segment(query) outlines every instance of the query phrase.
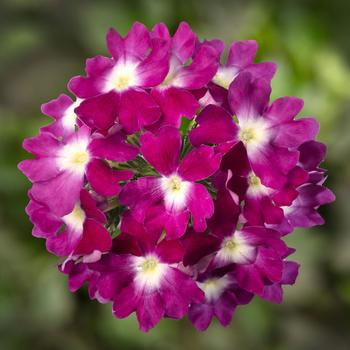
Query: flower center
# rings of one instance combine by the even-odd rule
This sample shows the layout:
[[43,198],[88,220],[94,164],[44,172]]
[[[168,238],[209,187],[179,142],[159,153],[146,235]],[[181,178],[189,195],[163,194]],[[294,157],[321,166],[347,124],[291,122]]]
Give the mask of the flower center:
[[252,128],[246,128],[248,129],[241,130],[240,134],[240,138],[242,142],[246,144],[256,139],[256,133],[254,129]]
[[225,277],[219,278],[210,278],[206,280],[203,282],[199,282],[198,284],[200,288],[204,291],[205,295],[207,301],[210,301],[215,300],[220,297],[220,296],[227,286],[228,286],[229,282],[226,276]]
[[84,210],[81,208],[80,203],[77,203],[74,208],[72,212],[62,217],[62,219],[66,225],[73,229],[75,231],[81,231],[83,230],[83,226],[86,216]]
[[143,263],[141,267],[143,272],[146,273],[154,273],[156,270],[158,265],[158,261],[153,257],[149,257],[151,258],[146,259]]
[[130,85],[130,81],[132,80],[130,76],[128,75],[121,75],[117,77],[115,82],[115,86],[117,90],[122,90],[126,88]]
[[230,250],[228,251],[233,251],[237,248],[237,244],[234,240],[233,238],[228,240],[224,243],[224,245],[223,249]]
[[261,118],[245,118],[239,121],[239,128],[240,126],[239,138],[245,145],[250,156],[257,150],[264,146],[269,140],[271,135],[268,129],[268,125],[266,121]]
[[246,243],[245,239],[239,231],[236,231],[235,234],[230,237],[227,237],[223,242],[219,251],[218,250],[217,258],[222,261],[227,263],[248,264],[254,261],[256,253],[256,248]]
[[188,192],[190,187],[190,182],[184,181],[177,175],[172,175],[168,177],[162,177],[160,181],[161,181],[161,188],[163,192],[165,204],[168,210],[176,210],[174,211],[180,210],[186,205]]
[[261,186],[261,182],[259,177],[258,177],[254,174],[252,174],[248,176],[248,182],[249,186]]
[[85,165],[87,162],[89,158],[89,156],[87,152],[85,151],[79,151],[73,154],[72,153],[71,159],[70,161],[73,166],[78,166]]
[[249,186],[247,190],[247,195],[253,197],[251,196],[256,197],[260,196],[263,194],[267,194],[269,193],[269,189],[261,183],[261,182],[260,178],[253,173],[251,173],[248,177],[248,184]]
[[137,86],[137,79],[136,70],[137,64],[132,62],[123,62],[117,64],[112,70],[107,79],[105,87],[106,92],[112,90],[122,91],[127,89],[132,86]]
[[78,174],[82,174],[85,172],[85,168],[91,158],[87,149],[87,142],[83,141],[79,141],[74,143],[65,145],[60,152],[58,156],[58,165],[61,170],[68,170]]
[[136,257],[136,282],[141,289],[145,287],[153,289],[158,287],[166,269],[166,264],[161,263],[157,257],[152,255],[144,257]]

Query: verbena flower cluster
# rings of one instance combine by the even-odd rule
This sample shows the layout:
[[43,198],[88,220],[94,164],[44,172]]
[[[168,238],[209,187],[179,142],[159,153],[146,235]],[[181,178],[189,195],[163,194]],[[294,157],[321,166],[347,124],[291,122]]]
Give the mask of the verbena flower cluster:
[[254,63],[257,47],[255,40],[233,42],[224,55],[224,44],[221,40],[200,41],[188,25],[182,21],[173,37],[164,23],[157,24],[150,32],[142,23],[135,23],[125,38],[111,28],[107,35],[107,47],[112,57],[97,56],[86,60],[86,76],[73,76],[68,85],[75,99],[63,94],[42,106],[42,112],[55,120],[49,125],[41,128],[39,136],[24,140],[24,148],[34,155],[33,159],[22,161],[18,166],[33,184],[29,192],[30,201],[26,210],[34,226],[32,235],[45,239],[48,251],[62,258],[58,269],[69,277],[69,289],[74,292],[87,282],[90,298],[103,303],[113,302],[113,315],[123,319],[135,311],[142,331],[148,331],[164,317],[179,319],[186,315],[198,330],[205,331],[214,316],[225,326],[229,325],[236,307],[249,303],[255,295],[277,304],[283,300],[283,285],[294,285],[299,265],[288,257],[295,251],[286,245],[283,238],[297,227],[310,227],[324,223],[317,211],[319,206],[334,201],[334,194],[324,186],[325,170],[318,166],[325,159],[326,147],[315,140],[320,124],[313,118],[296,118],[303,106],[303,101],[295,97],[282,97],[270,103],[271,83],[277,66],[270,62]]

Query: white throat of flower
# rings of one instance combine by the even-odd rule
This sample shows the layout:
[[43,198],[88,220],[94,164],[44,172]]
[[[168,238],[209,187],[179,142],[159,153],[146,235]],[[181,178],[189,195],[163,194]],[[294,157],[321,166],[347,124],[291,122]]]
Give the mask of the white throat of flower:
[[130,61],[128,62],[121,61],[116,64],[111,71],[107,77],[105,86],[104,90],[107,92],[112,90],[121,91],[125,90],[131,87],[138,85],[137,73],[137,69],[138,63]]
[[83,230],[83,226],[86,216],[84,210],[81,208],[80,203],[77,203],[74,208],[72,212],[62,217],[63,222],[71,229],[74,231],[82,232]]
[[198,286],[202,289],[205,294],[205,297],[207,301],[214,301],[218,299],[222,294],[230,283],[226,275],[225,277],[218,278],[214,277],[215,278],[210,278],[206,280],[203,282],[197,282]]
[[226,263],[247,264],[254,262],[256,252],[256,248],[246,243],[245,238],[241,235],[240,231],[236,231],[232,236],[228,237],[223,241],[220,249],[217,254],[217,259]]
[[226,89],[228,89],[230,85],[238,74],[238,69],[235,67],[226,67],[224,66],[219,68],[217,72],[213,78],[213,82],[218,85]]
[[78,140],[74,142],[66,144],[57,154],[57,164],[60,170],[65,170],[70,171],[78,175],[83,175],[85,171],[86,166],[90,159],[90,155],[87,148],[88,146],[88,138],[83,140]]
[[153,255],[149,255],[144,257],[135,257],[135,265],[136,273],[135,282],[140,289],[148,288],[146,289],[155,289],[159,287],[161,280],[165,273],[167,268],[166,264],[160,262],[157,256]]
[[82,101],[83,100],[78,98],[75,102],[70,105],[65,111],[62,117],[62,124],[65,129],[72,131],[74,131],[76,123],[77,117],[76,113],[74,111],[80,104]]
[[258,197],[262,195],[268,194],[270,193],[270,189],[262,184],[260,178],[257,176],[252,172],[248,175],[248,183],[247,196],[254,197]]
[[190,182],[182,180],[176,173],[168,177],[162,177],[160,180],[160,185],[163,192],[164,197],[165,205],[168,210],[174,211],[178,211],[182,209],[186,206],[188,194],[191,184]]
[[269,126],[267,122],[261,118],[251,118],[243,119],[239,121],[239,129],[240,127],[239,135],[239,139],[243,142],[247,149],[248,154],[252,155],[256,151],[258,150],[266,144],[267,144],[270,139],[270,135]]

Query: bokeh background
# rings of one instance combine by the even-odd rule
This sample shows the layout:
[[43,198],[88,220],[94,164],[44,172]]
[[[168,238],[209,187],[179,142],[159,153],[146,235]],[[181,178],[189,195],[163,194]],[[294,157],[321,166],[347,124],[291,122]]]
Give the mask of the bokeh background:
[[[350,348],[350,161],[350,57],[349,22],[350,4],[349,0],[233,1],[205,0],[201,1],[179,0],[109,0],[0,0],[0,280],[0,349],[74,350],[117,349],[185,349],[295,350],[343,350]],[[24,213],[29,183],[16,168],[16,164],[27,156],[21,148],[22,138],[37,134],[38,128],[50,120],[40,114],[40,104],[65,91],[70,76],[83,73],[84,58],[106,53],[104,35],[109,26],[114,26],[124,35],[134,20],[140,20],[150,27],[163,20],[173,31],[181,20],[188,21],[201,38],[221,37],[228,42],[241,39],[257,39],[260,45],[258,59],[278,61],[279,70],[273,82],[273,96],[296,95],[305,99],[304,115],[316,115],[321,123],[320,140],[328,144],[328,157],[325,165],[329,170],[328,186],[337,194],[337,202],[321,210],[327,221],[325,226],[308,230],[298,230],[287,242],[298,250],[294,258],[301,262],[301,272],[295,287],[286,287],[285,302],[281,305],[273,305],[258,299],[248,306],[237,310],[231,327],[225,329],[214,322],[206,333],[197,333],[187,320],[178,321],[164,320],[148,334],[139,333],[134,316],[122,321],[112,318],[110,306],[88,301],[86,290],[73,294],[68,292],[65,277],[56,270],[56,259],[45,251],[44,242],[31,237],[31,225]]]

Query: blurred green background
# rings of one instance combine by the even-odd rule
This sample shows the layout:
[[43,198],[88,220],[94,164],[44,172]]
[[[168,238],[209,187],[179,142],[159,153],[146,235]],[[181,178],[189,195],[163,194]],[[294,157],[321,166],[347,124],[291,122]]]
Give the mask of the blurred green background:
[[[349,0],[287,1],[147,0],[141,1],[73,0],[0,0],[0,7],[0,234],[0,349],[68,349],[155,349],[196,349],[324,350],[350,349],[350,161],[350,57],[349,22],[350,4]],[[308,230],[300,230],[288,238],[288,243],[298,249],[295,258],[303,265],[296,286],[286,288],[285,301],[282,305],[273,305],[258,299],[248,306],[237,309],[231,328],[224,329],[215,321],[206,333],[197,333],[187,320],[179,321],[166,320],[148,334],[139,333],[134,317],[120,321],[112,317],[110,305],[102,305],[88,300],[85,290],[72,295],[67,289],[66,277],[58,273],[56,266],[57,259],[46,252],[43,241],[31,237],[31,225],[24,212],[28,182],[16,168],[16,164],[28,155],[21,149],[22,138],[36,135],[39,127],[47,123],[50,119],[40,115],[40,104],[66,91],[66,84],[70,77],[83,72],[85,58],[106,53],[104,35],[109,26],[114,26],[124,35],[134,20],[142,21],[150,27],[163,20],[173,31],[181,20],[188,21],[201,38],[222,37],[227,43],[241,39],[257,39],[260,45],[258,59],[276,60],[280,68],[273,82],[273,97],[285,95],[297,95],[305,99],[304,115],[314,115],[322,122],[319,140],[327,143],[329,151],[326,166],[329,170],[328,186],[337,194],[337,202],[321,210],[327,221],[325,226]]]

